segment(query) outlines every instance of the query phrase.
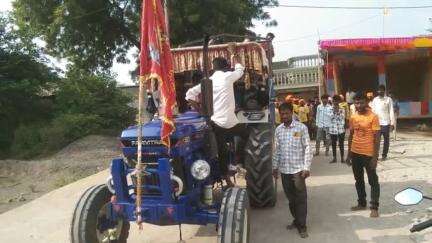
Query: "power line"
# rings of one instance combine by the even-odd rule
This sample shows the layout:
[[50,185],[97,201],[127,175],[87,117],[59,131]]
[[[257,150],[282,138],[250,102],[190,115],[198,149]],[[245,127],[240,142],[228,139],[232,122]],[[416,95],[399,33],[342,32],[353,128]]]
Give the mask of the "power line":
[[273,5],[270,7],[275,7],[294,8],[315,9],[334,9],[355,10],[374,10],[395,9],[425,9],[432,8],[432,5],[414,6],[392,6],[372,7],[352,6],[328,6],[308,5],[294,5],[284,4],[280,4],[278,5]]
[[[335,31],[349,27],[350,27],[366,22],[370,20],[378,17],[382,15],[381,14],[377,14],[377,15],[370,16],[366,18],[361,19],[357,21],[355,21],[345,25],[339,26],[324,32],[323,35],[331,33]],[[316,35],[318,34],[310,34],[306,35],[290,39],[275,41],[277,43],[289,42],[298,40],[305,39],[318,36]]]

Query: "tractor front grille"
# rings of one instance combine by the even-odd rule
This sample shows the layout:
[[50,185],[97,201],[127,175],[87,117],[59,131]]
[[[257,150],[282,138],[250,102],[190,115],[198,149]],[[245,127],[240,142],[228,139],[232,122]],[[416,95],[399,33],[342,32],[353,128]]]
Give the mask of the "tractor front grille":
[[[156,173],[158,166],[157,161],[154,157],[149,159],[149,157],[142,160],[147,164],[146,168],[153,173],[142,173],[142,191],[144,195],[161,195],[161,190],[157,189],[160,185],[159,175]],[[176,158],[172,160],[171,165],[173,169],[173,173],[183,181],[184,188],[182,189],[184,194],[187,190],[187,183],[185,171],[183,162],[181,158]],[[137,180],[137,175],[130,175],[132,186],[131,190],[128,192],[131,194],[136,194]]]

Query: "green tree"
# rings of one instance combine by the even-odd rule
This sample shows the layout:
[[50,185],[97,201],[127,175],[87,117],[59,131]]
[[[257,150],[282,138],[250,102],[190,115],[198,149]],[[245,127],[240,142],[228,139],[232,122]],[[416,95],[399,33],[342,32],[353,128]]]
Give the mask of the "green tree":
[[[132,102],[132,98],[127,95],[117,88],[115,80],[111,77],[104,74],[90,74],[87,72],[73,70],[68,73],[67,77],[58,81],[57,91],[55,93],[53,106],[50,110],[51,118],[42,122],[35,120],[30,123],[19,123],[19,126],[13,130],[14,140],[11,144],[11,153],[13,157],[26,159],[39,155],[48,155],[57,151],[75,140],[91,134],[117,134],[123,128],[133,124],[136,111],[127,105]],[[33,113],[34,118],[38,117]]]
[[[70,0],[66,1],[50,0],[15,0],[13,5],[17,25],[22,30],[44,40],[47,44],[47,49],[52,56],[66,58],[78,67],[92,71],[105,70],[111,66],[115,57],[120,62],[127,62],[126,53],[133,47],[139,48],[139,32],[140,16],[142,0]],[[271,23],[269,14],[264,11],[263,7],[278,5],[278,0],[167,0],[170,8],[171,40],[174,46],[185,42],[202,38],[204,33],[216,34],[223,33],[244,34],[251,25],[253,19]]]
[[10,17],[6,14],[0,14],[0,117],[0,157],[7,152],[14,137],[14,131],[21,123],[36,123],[50,118],[51,103],[49,99],[42,97],[42,94],[49,90],[51,86],[57,78],[56,74],[48,67],[43,62],[39,55],[40,51],[26,35],[20,35],[19,31],[14,28]]
[[114,78],[105,74],[94,75],[80,70],[74,70],[69,72],[67,77],[60,82],[59,90],[56,94],[55,107],[57,114],[80,114],[99,117],[98,124],[101,129],[118,130],[133,124],[136,110],[127,105],[132,102],[132,97],[127,96],[124,92],[117,88],[116,82]]

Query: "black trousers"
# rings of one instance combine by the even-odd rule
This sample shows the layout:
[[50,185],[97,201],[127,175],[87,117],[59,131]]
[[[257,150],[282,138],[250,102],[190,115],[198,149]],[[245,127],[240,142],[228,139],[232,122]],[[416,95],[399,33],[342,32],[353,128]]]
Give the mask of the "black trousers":
[[344,156],[344,147],[345,133],[341,133],[343,134],[330,134],[332,145],[333,158],[336,158],[336,151],[337,143],[339,143],[340,154],[341,156],[341,160],[343,160]]
[[382,157],[387,157],[388,151],[389,151],[390,131],[390,125],[386,125],[388,126],[381,126],[381,131],[380,129],[381,136],[385,137],[384,138],[384,143]]
[[[235,136],[239,136],[244,140],[242,141],[247,141],[249,134],[245,124],[238,124],[230,129],[223,128],[219,126],[212,122],[212,124],[215,134],[217,142],[218,148],[218,156],[221,174],[225,176],[228,174],[228,167],[230,159],[229,157],[230,155],[229,147],[227,145],[227,141],[232,140]],[[243,144],[238,149],[237,153],[243,155],[244,153],[244,147],[245,143],[241,143]]]
[[295,174],[281,174],[282,183],[284,191],[289,201],[289,207],[292,217],[293,215],[295,225],[302,230],[306,228],[307,204],[307,192],[305,180],[299,173]]
[[371,194],[370,209],[378,209],[379,203],[380,191],[380,187],[378,177],[376,170],[371,168],[371,161],[372,157],[364,155],[353,153],[352,156],[352,168],[355,180],[355,185],[358,197],[358,204],[362,206],[367,206],[366,195],[364,177],[364,170],[366,170],[367,175],[369,184],[371,187]]

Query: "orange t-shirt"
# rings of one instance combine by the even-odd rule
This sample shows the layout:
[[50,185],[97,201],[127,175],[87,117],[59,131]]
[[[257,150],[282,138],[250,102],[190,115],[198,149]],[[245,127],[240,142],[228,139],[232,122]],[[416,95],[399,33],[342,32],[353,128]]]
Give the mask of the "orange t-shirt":
[[361,114],[357,113],[352,115],[350,119],[350,129],[355,131],[354,132],[351,147],[351,151],[358,154],[370,156],[374,156],[374,136],[376,132],[380,130],[380,126],[378,116],[371,111],[369,109],[366,114]]

